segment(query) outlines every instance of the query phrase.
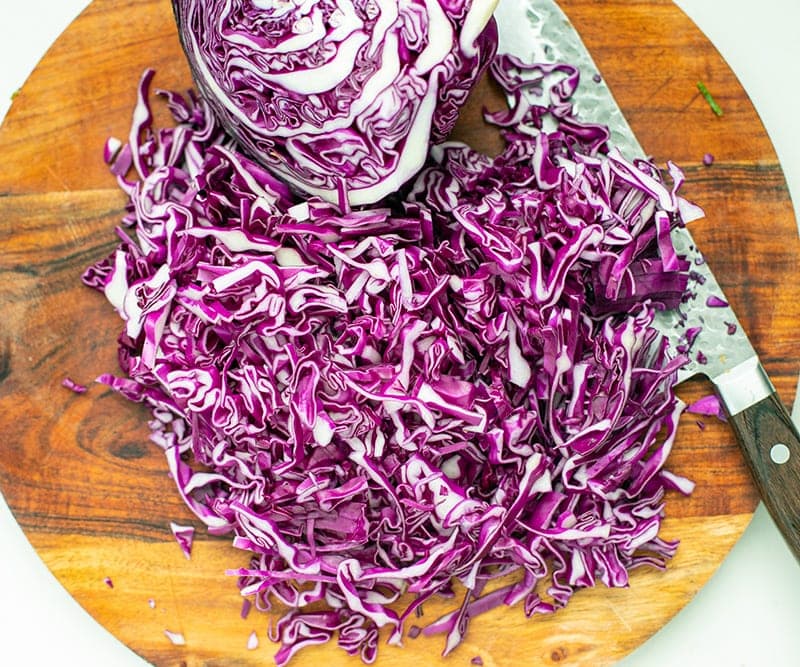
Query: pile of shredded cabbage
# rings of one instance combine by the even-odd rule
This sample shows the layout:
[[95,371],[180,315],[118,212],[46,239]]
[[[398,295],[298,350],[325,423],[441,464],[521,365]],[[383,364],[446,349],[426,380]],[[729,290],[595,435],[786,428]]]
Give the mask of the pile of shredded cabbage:
[[[371,208],[343,211],[317,198],[303,199],[240,152],[199,98],[160,91],[175,118],[175,127],[154,129],[149,98],[152,71],[143,76],[128,143],[110,141],[105,156],[129,200],[116,251],[87,270],[83,282],[103,292],[125,323],[118,342],[122,376],[104,375],[98,380],[152,410],[152,439],[163,451],[179,493],[211,534],[230,536],[234,546],[253,554],[249,569],[236,570],[242,593],[262,609],[278,608],[276,663],[282,665],[304,646],[332,641],[367,662],[375,660],[380,629],[390,644],[399,644],[427,599],[452,596],[452,613],[431,622],[423,631],[443,634],[446,654],[460,643],[472,618],[499,605],[520,605],[525,614],[548,613],[566,605],[575,590],[595,585],[625,586],[634,567],[665,565],[677,546],[659,537],[666,491],[691,492],[692,484],[664,469],[684,404],[673,393],[676,371],[685,361],[652,326],[655,309],[677,307],[687,286],[688,266],[670,244],[669,229],[699,215],[677,192],[683,175],[671,164],[666,178],[646,160],[630,162],[608,145],[608,130],[574,118],[568,99],[579,79],[573,67],[529,66],[503,56],[494,62],[493,72],[515,101],[510,109],[487,118],[506,129],[507,149],[494,159],[452,142],[433,148],[427,165],[409,188]],[[527,101],[525,91],[559,70],[564,75],[545,108]]]

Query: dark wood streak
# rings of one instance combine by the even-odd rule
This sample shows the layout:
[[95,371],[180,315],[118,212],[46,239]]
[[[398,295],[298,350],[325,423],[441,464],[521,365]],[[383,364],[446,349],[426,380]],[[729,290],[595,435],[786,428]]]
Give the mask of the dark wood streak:
[[2,270],[12,274],[17,274],[32,277],[37,277],[39,274],[35,268],[31,266],[15,266]]
[[64,255],[57,260],[53,260],[44,265],[47,270],[44,275],[66,271],[72,271],[74,276],[75,270],[81,271],[98,259],[107,255],[114,250],[117,244],[114,240],[93,246],[89,246],[84,249],[68,254]]
[[113,456],[127,461],[138,460],[148,455],[144,445],[138,442],[129,442],[110,448],[110,450]]
[[[132,521],[126,518],[93,517],[88,519],[84,517],[60,517],[56,520],[47,513],[30,513],[26,512],[14,514],[17,520],[24,530],[34,530],[57,535],[67,533],[75,535],[90,536],[99,538],[110,537],[129,539],[134,538],[149,542],[164,542],[173,539],[169,527],[169,522],[161,523],[154,521],[136,520]],[[197,539],[213,540],[220,539],[212,536],[204,535]],[[184,520],[189,517],[178,516],[176,520]]]
[[7,337],[3,337],[0,346],[0,383],[4,382],[10,375],[12,367],[11,361],[10,342]]
[[59,354],[68,349],[70,343],[64,341],[51,348],[47,349],[45,353],[38,358],[30,367],[35,371],[42,369],[45,364],[51,361]]

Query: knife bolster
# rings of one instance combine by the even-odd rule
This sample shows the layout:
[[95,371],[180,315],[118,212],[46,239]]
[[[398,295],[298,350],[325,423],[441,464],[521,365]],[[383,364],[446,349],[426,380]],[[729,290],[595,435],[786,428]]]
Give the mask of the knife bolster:
[[754,356],[735,366],[712,380],[716,387],[719,397],[723,404],[728,415],[733,417],[773,394],[776,390],[757,357]]

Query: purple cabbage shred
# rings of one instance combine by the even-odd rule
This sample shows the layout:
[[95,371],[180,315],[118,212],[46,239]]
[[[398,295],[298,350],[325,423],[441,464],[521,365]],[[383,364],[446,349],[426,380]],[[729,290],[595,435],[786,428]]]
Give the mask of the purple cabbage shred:
[[700,398],[689,405],[686,409],[687,412],[692,414],[715,417],[723,421],[727,420],[723,407],[718,397],[714,394],[710,394]]
[[170,522],[170,528],[173,535],[181,549],[187,559],[191,559],[191,552],[194,538],[195,528],[191,526],[186,526],[180,525],[174,522]]
[[82,394],[87,392],[88,388],[84,385],[78,383],[73,380],[69,377],[64,377],[61,382],[62,386],[78,394]]
[[720,297],[715,295],[709,295],[706,301],[706,306],[710,308],[723,308],[729,305],[727,301]]

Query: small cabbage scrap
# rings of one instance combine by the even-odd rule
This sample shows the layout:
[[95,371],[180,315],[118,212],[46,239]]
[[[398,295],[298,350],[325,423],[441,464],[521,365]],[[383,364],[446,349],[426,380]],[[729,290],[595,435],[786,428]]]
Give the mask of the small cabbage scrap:
[[441,142],[450,132],[469,93],[496,52],[497,30],[492,14],[498,0],[429,0],[408,2],[395,0],[228,0],[172,0],[180,37],[198,88],[219,119],[244,150],[297,189],[329,200],[357,205],[373,203],[397,190],[423,167],[430,143]]
[[[584,586],[627,586],[632,568],[663,567],[678,546],[659,537],[667,491],[691,492],[692,483],[664,469],[684,406],[673,392],[677,369],[686,362],[651,325],[656,309],[677,307],[687,285],[688,262],[676,255],[666,230],[698,212],[677,194],[683,175],[671,164],[668,178],[644,159],[631,162],[607,144],[607,129],[580,123],[567,102],[578,73],[563,65],[564,79],[548,108],[525,103],[491,117],[507,131],[506,151],[494,159],[452,142],[435,149],[406,198],[346,212],[317,197],[299,199],[276,177],[239,151],[203,99],[162,92],[177,125],[154,130],[148,92],[153,72],[143,76],[129,142],[107,151],[111,169],[130,199],[114,252],[85,271],[84,282],[104,293],[124,322],[118,345],[122,376],[103,375],[100,381],[152,410],[152,441],[163,449],[172,478],[187,505],[214,535],[227,535],[235,547],[251,554],[250,566],[230,571],[259,610],[281,609],[270,636],[281,645],[274,660],[282,666],[303,647],[333,642],[368,663],[375,661],[380,633],[393,645],[415,634],[423,602],[459,594],[452,612],[427,624],[425,634],[444,633],[445,654],[461,643],[471,619],[500,605],[520,605],[526,615],[555,612]],[[500,59],[495,72],[510,92],[537,85],[541,70]]]
[[186,640],[183,634],[179,632],[176,632],[165,629],[164,632],[165,635],[173,645],[178,646],[186,646]]
[[191,553],[195,531],[194,527],[181,525],[174,522],[170,522],[170,529],[179,546],[187,559],[191,559]]

